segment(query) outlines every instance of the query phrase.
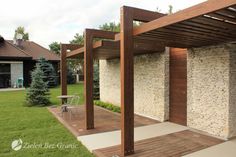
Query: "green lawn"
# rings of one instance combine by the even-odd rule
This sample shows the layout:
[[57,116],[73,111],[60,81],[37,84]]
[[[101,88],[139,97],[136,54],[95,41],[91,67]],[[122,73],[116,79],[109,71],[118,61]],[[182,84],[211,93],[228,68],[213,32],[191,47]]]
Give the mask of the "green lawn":
[[[0,157],[92,157],[92,156],[85,147],[81,145],[81,143],[77,141],[75,137],[56,120],[47,109],[46,107],[27,107],[23,106],[25,98],[25,91],[12,91],[10,92],[0,92]],[[68,85],[68,93],[71,94],[77,93],[83,98],[83,84],[78,84],[76,85]],[[32,147],[30,148],[23,148],[17,151],[11,149],[11,145],[12,141],[20,138],[22,139],[24,147]],[[51,100],[54,105],[59,104],[59,100],[55,97],[60,95],[60,88],[51,89]],[[70,147],[68,148],[58,148],[57,145],[64,147]],[[45,148],[50,145],[53,148]],[[79,102],[83,104],[83,99]]]

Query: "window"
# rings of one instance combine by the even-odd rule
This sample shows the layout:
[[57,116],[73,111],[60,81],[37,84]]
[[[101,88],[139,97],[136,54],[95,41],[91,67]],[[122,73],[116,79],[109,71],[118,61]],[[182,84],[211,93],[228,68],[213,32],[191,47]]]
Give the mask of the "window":
[[10,64],[0,63],[0,88],[6,88],[11,86],[10,80],[11,78],[11,69],[10,71],[11,67]]
[[4,73],[10,74],[10,64],[4,64],[0,63],[0,74],[6,74]]

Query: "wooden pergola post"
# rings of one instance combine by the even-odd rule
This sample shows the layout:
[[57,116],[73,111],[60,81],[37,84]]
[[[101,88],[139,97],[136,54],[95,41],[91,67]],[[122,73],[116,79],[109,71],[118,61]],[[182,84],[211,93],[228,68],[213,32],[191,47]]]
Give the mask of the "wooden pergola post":
[[133,66],[134,60],[134,50],[133,27],[133,21],[135,20],[143,22],[148,22],[161,17],[165,16],[165,14],[134,8],[124,6],[121,8],[120,23],[121,28],[120,33],[120,61],[121,83],[121,153],[123,156],[130,155],[134,153],[134,64]]
[[[65,44],[61,44],[61,57],[60,66],[61,84],[61,95],[67,95],[67,67],[66,58],[67,46]],[[62,104],[64,103],[63,101],[65,100],[62,100]]]
[[84,43],[84,85],[85,105],[86,109],[85,110],[85,121],[86,129],[93,129],[94,127],[94,113],[93,94],[93,51],[92,53],[93,45],[93,37],[90,30],[86,29],[85,31],[84,38],[85,36]]
[[84,39],[84,80],[85,108],[85,121],[86,129],[93,129],[94,127],[94,112],[93,93],[93,58],[94,60],[93,51],[93,39],[96,38],[114,39],[115,37],[116,32],[105,31],[92,29],[87,29],[85,30]]
[[[67,95],[67,61],[68,55],[67,50],[68,50],[72,51],[77,49],[83,47],[83,46],[76,44],[61,44],[60,46],[61,50],[61,54],[60,67],[60,73],[61,91],[61,95]],[[63,104],[66,99],[62,99],[62,104]]]
[[134,75],[133,54],[133,16],[132,9],[124,7],[122,7],[121,10],[121,15],[120,24],[121,28],[120,35],[120,61],[121,83],[121,136],[121,151],[122,155],[129,155],[134,153]]

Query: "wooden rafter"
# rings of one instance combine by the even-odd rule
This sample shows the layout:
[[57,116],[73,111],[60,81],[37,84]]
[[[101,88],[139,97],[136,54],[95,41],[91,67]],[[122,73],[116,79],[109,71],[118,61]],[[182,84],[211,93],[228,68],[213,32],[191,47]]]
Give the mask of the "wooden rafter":
[[134,33],[132,34],[136,35],[160,28],[177,23],[183,21],[198,17],[215,11],[221,10],[222,8],[226,8],[232,6],[236,4],[236,0],[209,0],[207,1],[202,3],[178,12],[174,14],[169,15],[161,18],[159,18],[148,23],[146,23],[141,26],[134,29]]

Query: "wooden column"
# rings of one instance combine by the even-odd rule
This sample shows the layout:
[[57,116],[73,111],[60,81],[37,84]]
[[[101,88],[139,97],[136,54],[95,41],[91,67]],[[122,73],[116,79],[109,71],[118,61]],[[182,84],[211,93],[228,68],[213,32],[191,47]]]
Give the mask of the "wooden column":
[[94,127],[94,116],[93,91],[93,55],[92,51],[93,47],[93,36],[91,35],[91,31],[90,31],[86,29],[85,31],[84,38],[85,36],[84,43],[84,85],[85,103],[85,116],[86,118],[85,123],[86,129],[93,129]]
[[91,29],[86,29],[85,31],[84,38],[85,36],[84,43],[84,78],[85,104],[86,119],[85,121],[86,129],[94,129],[94,112],[93,93],[93,39],[96,38],[114,39],[116,33],[114,32],[106,31]]
[[61,95],[67,95],[67,69],[66,54],[67,50],[66,45],[62,44],[61,45],[61,57],[60,66],[61,84]]
[[121,82],[121,151],[122,155],[129,155],[134,153],[134,77],[133,56],[133,14],[132,12],[133,10],[127,7],[122,7],[121,10],[121,15],[120,24],[121,28],[120,37],[120,60]]

